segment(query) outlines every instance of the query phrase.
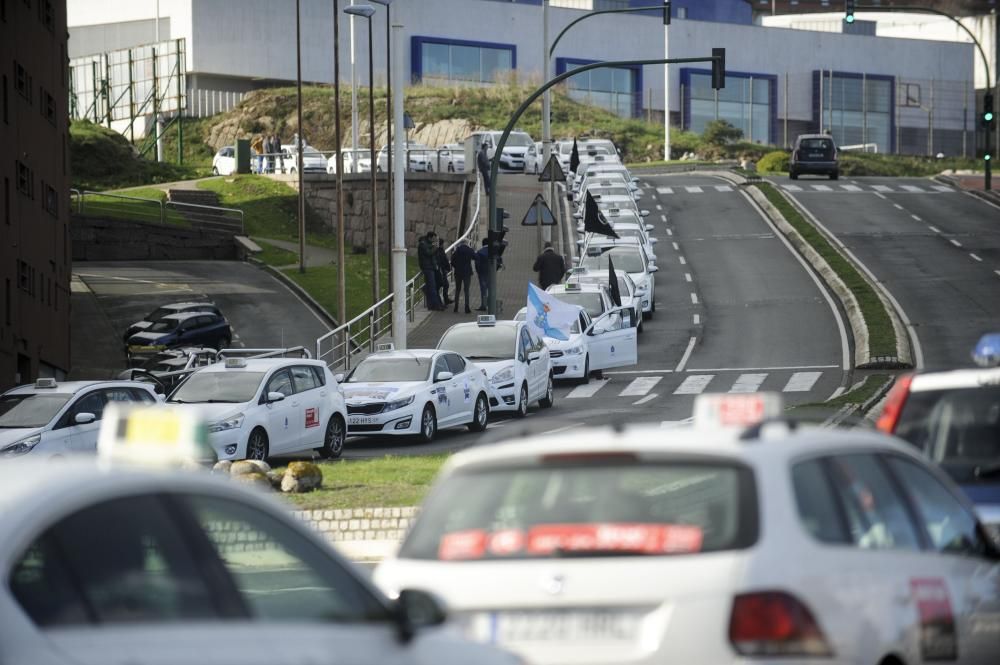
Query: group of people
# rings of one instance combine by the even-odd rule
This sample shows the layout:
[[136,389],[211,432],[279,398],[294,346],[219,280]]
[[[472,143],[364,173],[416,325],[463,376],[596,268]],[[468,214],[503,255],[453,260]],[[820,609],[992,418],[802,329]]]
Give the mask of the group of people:
[[280,138],[276,134],[264,135],[257,134],[251,142],[251,147],[257,156],[257,173],[272,173],[284,171],[284,161],[282,155],[282,146]]
[[[482,238],[482,245],[478,251],[471,248],[467,240],[461,239],[449,258],[446,251],[444,239],[439,239],[433,230],[418,239],[418,256],[419,266],[423,274],[425,299],[428,309],[442,311],[454,303],[454,312],[458,312],[460,297],[464,291],[464,313],[471,313],[470,299],[471,281],[474,271],[478,279],[481,301],[476,311],[486,311],[489,293],[489,242],[487,238]],[[448,275],[453,272],[455,282],[454,299],[449,298],[449,284]],[[502,260],[498,257],[498,269],[502,267]]]

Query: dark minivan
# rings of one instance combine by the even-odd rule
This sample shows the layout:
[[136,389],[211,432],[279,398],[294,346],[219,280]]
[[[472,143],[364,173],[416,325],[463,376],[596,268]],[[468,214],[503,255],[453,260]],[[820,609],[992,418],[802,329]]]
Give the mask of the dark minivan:
[[789,167],[789,176],[793,181],[803,174],[828,175],[831,180],[837,180],[839,176],[839,166],[836,146],[831,136],[823,134],[808,134],[798,136],[790,158]]

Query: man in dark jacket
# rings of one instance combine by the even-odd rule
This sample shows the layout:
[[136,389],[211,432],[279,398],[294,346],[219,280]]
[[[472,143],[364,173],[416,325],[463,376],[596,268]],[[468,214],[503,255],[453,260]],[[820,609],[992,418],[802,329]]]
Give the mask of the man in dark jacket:
[[479,152],[477,154],[477,165],[481,175],[487,197],[490,195],[491,187],[490,173],[491,171],[491,162],[487,150],[488,146],[485,140],[481,143]]
[[435,262],[437,269],[437,280],[436,285],[440,290],[442,295],[442,299],[445,306],[452,304],[448,296],[448,287],[449,289],[448,274],[451,269],[450,263],[444,245],[444,239],[439,239],[435,254]]
[[429,310],[443,310],[444,306],[439,299],[436,280],[437,269],[436,265],[434,243],[436,239],[436,233],[432,231],[418,240],[418,262],[425,280],[424,288],[426,304]]
[[488,238],[483,238],[481,248],[475,254],[475,264],[481,295],[481,304],[477,311],[487,311],[489,279],[488,273],[489,269],[489,242]]
[[471,279],[473,272],[473,264],[477,261],[476,253],[463,238],[453,253],[451,260],[451,265],[454,271],[455,288],[454,307],[454,312],[458,312],[460,296],[464,289],[465,299],[465,313],[471,313],[469,300],[470,294]]
[[537,258],[532,269],[538,273],[538,279],[539,285],[543,291],[549,286],[561,282],[566,271],[564,258],[555,252],[551,242],[546,242],[543,251]]

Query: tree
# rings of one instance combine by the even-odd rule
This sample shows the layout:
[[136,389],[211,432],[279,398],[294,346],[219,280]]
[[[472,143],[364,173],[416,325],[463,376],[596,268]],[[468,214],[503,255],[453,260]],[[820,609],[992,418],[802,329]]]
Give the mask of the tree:
[[709,145],[718,146],[723,146],[741,139],[743,135],[742,130],[735,127],[726,121],[722,120],[714,120],[707,123],[702,136],[704,142]]

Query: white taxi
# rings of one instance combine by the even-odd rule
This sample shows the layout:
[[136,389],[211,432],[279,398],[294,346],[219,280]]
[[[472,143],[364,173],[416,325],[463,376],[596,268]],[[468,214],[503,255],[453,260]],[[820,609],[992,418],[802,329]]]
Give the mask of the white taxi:
[[579,266],[592,271],[606,271],[609,266],[609,256],[616,270],[622,270],[628,273],[636,285],[642,304],[643,317],[651,318],[656,311],[655,290],[655,274],[659,270],[654,261],[647,255],[642,245],[633,238],[624,238],[613,244],[609,244],[599,241],[587,242],[588,249],[581,256]]
[[240,358],[236,357],[204,367],[194,372],[170,394],[166,403],[183,406],[208,424],[209,440],[219,460],[266,459],[270,456],[313,451],[327,458],[338,459],[342,453],[346,430],[346,409],[343,395],[325,363],[315,360],[296,358]]
[[347,404],[349,434],[370,436],[391,435],[414,435],[424,442],[431,442],[440,428],[467,426],[470,431],[479,432],[486,430],[489,418],[489,388],[484,370],[456,353],[434,349],[394,350],[391,344],[384,344],[363,360],[345,377],[338,375]]
[[[570,663],[637,665],[738,662],[916,664],[943,660],[978,665],[996,662],[1000,620],[1000,556],[958,488],[909,445],[875,432],[801,428],[773,421],[747,429],[634,427],[585,430],[458,452],[446,463],[397,555],[376,568],[374,581],[389,594],[405,586],[433,590],[449,604],[456,626],[469,637],[511,649],[535,665]],[[765,395],[703,396],[723,420],[762,412]]]
[[159,401],[152,384],[135,381],[80,381],[60,382],[50,378],[40,378],[35,383],[14,388],[0,395],[0,458],[21,456],[30,453],[34,456],[61,456],[76,453],[94,453],[97,447],[100,424],[106,406],[114,402],[155,403]]
[[[637,322],[637,332],[643,333],[642,302],[635,284],[627,272],[620,270],[614,270],[621,300],[621,306],[631,309],[633,313],[633,321]],[[571,268],[565,283],[587,285],[591,284],[603,286],[607,289],[610,297],[610,271],[597,272],[589,271],[583,268]]]
[[490,408],[493,412],[512,411],[518,417],[525,417],[529,404],[537,401],[541,408],[550,408],[554,401],[553,373],[549,350],[544,341],[520,321],[497,321],[493,315],[481,315],[476,322],[459,323],[450,327],[439,340],[437,348],[455,352],[474,362],[486,372],[491,391]]

